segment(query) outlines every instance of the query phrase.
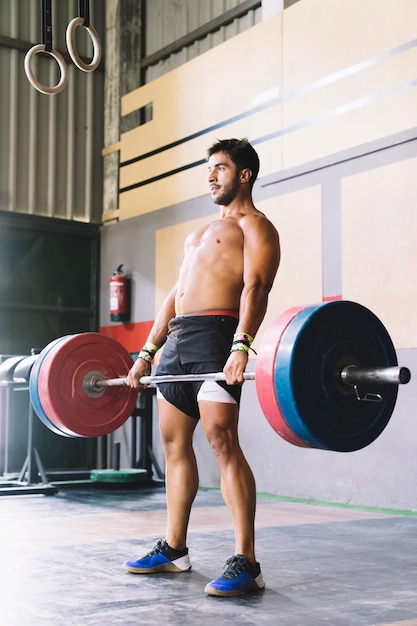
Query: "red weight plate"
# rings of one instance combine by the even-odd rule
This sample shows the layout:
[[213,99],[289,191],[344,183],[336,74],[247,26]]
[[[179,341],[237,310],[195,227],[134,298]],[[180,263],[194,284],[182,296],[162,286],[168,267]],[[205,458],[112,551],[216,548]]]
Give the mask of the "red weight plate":
[[70,436],[93,437],[105,435],[119,428],[133,412],[137,399],[137,391],[126,386],[105,387],[98,393],[87,393],[85,382],[93,374],[108,379],[126,376],[133,363],[131,355],[116,341],[98,333],[89,332],[71,336],[55,346],[46,356],[41,366],[38,376],[38,386],[42,406],[50,421],[62,431]]
[[301,447],[310,447],[309,444],[295,434],[289,426],[281,410],[277,396],[275,386],[275,377],[276,355],[282,336],[286,328],[295,317],[305,307],[293,307],[285,312],[268,328],[263,337],[259,348],[256,360],[255,377],[256,387],[258,399],[264,414],[273,429],[285,440],[294,445]]
[[65,437],[73,436],[61,430],[49,419],[42,406],[41,399],[41,390],[39,387],[39,382],[38,378],[40,369],[44,359],[51,349],[57,345],[57,344],[67,340],[70,336],[66,336],[55,339],[45,346],[39,355],[32,368],[29,381],[29,391],[33,409],[43,424],[53,432],[61,436],[67,436]]

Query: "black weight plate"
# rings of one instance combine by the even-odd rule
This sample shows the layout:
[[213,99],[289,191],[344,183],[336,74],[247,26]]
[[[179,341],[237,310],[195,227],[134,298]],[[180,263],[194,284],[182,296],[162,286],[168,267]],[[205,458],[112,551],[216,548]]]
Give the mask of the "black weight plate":
[[398,385],[359,385],[358,392],[360,397],[370,394],[381,394],[382,402],[358,400],[353,386],[341,381],[340,373],[345,366],[354,365],[365,368],[397,366],[397,357],[390,336],[380,320],[368,309],[357,303],[341,300],[308,307],[296,316],[283,334],[277,354],[275,386],[282,411],[290,427],[297,436],[310,443],[311,447],[344,452],[359,450],[373,442],[385,428],[393,412],[398,392]]

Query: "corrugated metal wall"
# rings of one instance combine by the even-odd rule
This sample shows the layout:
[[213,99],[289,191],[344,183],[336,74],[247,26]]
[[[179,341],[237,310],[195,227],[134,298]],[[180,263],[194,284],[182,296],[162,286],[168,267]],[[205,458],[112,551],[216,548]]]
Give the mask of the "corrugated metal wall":
[[[231,10],[246,3],[241,0],[147,0],[146,5],[145,55],[150,55],[178,40]],[[261,21],[261,6],[254,10],[250,10],[244,15],[219,28],[214,32],[207,35],[146,69],[143,83],[146,83],[190,60],[243,31]]]
[[[52,0],[53,47],[66,56],[68,71],[68,84],[60,94],[42,95],[29,83],[24,70],[25,51],[32,45],[42,43],[41,16],[41,0],[0,0],[0,82],[1,86],[0,129],[0,210],[53,217],[84,222],[99,222],[102,209],[102,163],[101,150],[103,143],[104,73],[101,68],[91,73],[79,71],[70,61],[66,51],[65,35],[67,26],[71,19],[79,15],[77,0]],[[39,54],[33,65],[38,80],[50,87],[58,82],[58,66],[52,58]],[[103,0],[91,0],[90,7],[91,21],[98,33],[103,47],[105,32],[105,5]],[[92,58],[92,48],[89,37],[82,26],[76,29],[76,48],[79,54]]]

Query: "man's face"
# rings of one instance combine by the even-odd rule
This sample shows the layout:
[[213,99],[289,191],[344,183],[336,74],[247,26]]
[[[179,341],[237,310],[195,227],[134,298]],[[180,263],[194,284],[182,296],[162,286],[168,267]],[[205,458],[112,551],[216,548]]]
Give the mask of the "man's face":
[[208,165],[209,172],[208,179],[212,199],[215,204],[227,206],[235,199],[238,194],[240,187],[239,173],[236,166],[227,153],[223,152],[219,152],[214,154],[209,158]]

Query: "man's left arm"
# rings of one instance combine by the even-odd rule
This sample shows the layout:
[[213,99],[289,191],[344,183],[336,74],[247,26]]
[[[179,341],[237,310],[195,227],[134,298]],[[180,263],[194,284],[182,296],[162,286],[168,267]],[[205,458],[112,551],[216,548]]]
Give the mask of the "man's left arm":
[[[280,247],[278,234],[272,223],[263,216],[250,215],[243,218],[242,228],[244,235],[244,244],[243,255],[244,259],[243,286],[240,300],[239,323],[236,331],[237,335],[244,334],[254,338],[266,314],[269,293],[272,287],[278,268],[280,260]],[[248,359],[247,351],[238,349],[232,351],[224,369],[226,380],[229,384],[243,383],[243,375]]]

